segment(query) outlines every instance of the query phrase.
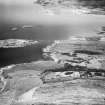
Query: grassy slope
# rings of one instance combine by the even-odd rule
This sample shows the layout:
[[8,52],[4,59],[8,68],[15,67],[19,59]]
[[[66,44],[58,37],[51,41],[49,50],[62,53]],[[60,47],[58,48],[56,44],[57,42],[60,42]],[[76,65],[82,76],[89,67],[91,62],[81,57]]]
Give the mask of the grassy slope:
[[8,83],[7,85],[4,93],[2,94],[0,94],[0,105],[10,105],[8,104],[10,100],[11,102],[12,98],[14,98],[12,99],[16,98],[25,92],[33,88],[34,87],[42,84],[42,82],[39,77],[39,75],[38,77],[39,73],[46,69],[51,68],[57,68],[62,66],[54,63],[55,62],[49,61],[37,61],[39,62],[35,62],[27,64],[21,64],[16,66],[9,70],[7,70],[7,73],[13,78],[9,80],[8,79]]

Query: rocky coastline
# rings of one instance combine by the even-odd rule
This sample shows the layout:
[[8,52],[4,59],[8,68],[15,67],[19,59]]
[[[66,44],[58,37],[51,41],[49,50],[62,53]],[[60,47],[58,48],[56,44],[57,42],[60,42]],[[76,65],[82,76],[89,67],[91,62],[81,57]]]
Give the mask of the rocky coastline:
[[94,104],[104,105],[105,101],[105,88],[104,90],[105,85],[104,80],[105,82],[105,53],[103,49],[104,49],[104,41],[100,41],[95,39],[91,37],[91,38],[72,37],[70,40],[63,40],[61,41],[57,40],[51,45],[43,49],[43,51],[45,54],[44,56],[50,57],[52,59],[44,61],[38,61],[34,62],[15,65],[9,67],[5,67],[4,70],[8,72],[8,74],[13,77],[9,80],[9,82],[10,86],[7,85],[5,89],[9,89],[3,93],[4,96],[10,98],[8,94],[12,94],[11,102],[11,105],[28,105],[26,104],[33,105],[77,105],[75,104],[82,105],[96,105]]

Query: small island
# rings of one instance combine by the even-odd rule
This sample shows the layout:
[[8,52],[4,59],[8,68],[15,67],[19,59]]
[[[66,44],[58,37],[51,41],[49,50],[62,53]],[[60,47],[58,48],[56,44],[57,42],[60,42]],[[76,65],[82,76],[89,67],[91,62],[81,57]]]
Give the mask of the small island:
[[38,43],[38,41],[29,40],[21,39],[9,39],[5,40],[0,40],[0,48],[15,48],[28,46],[34,44]]

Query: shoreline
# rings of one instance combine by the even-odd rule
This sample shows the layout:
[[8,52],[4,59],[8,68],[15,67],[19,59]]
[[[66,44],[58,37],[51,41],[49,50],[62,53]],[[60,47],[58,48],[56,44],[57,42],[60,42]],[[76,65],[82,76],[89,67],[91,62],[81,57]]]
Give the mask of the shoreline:
[[[0,68],[5,68],[5,67],[9,68],[7,66],[22,64],[27,63],[35,62],[40,60],[44,60],[43,52],[42,49],[49,45],[50,45],[54,42],[52,41],[47,41],[49,42],[44,41],[40,41],[42,40],[35,42],[35,44],[28,45],[23,47],[16,47],[10,48],[12,47],[8,48],[0,48],[1,50],[0,49],[1,55],[1,59],[2,59],[4,60],[0,62],[2,62]],[[45,60],[46,62],[46,59]],[[10,60],[12,61],[9,61]]]

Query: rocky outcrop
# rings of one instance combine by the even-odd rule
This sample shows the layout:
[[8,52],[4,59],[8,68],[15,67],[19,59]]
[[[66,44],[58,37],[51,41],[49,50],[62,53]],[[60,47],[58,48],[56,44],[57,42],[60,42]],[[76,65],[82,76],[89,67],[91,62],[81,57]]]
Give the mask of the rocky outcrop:
[[[51,57],[55,62],[63,64],[64,66],[63,68],[50,70],[46,70],[41,74],[41,78],[44,83],[49,82],[59,81],[63,81],[75,79],[80,78],[89,78],[93,79],[99,77],[105,78],[105,65],[104,67],[105,61],[105,52],[104,41],[100,40],[103,38],[99,37],[71,37],[70,40],[55,41],[55,43],[43,50],[46,54],[46,55]],[[68,71],[70,72],[69,75],[65,75]],[[59,76],[57,75],[55,74],[59,74]]]
[[105,53],[104,40],[102,41],[103,38],[97,37],[84,37],[86,38],[71,37],[70,40],[68,40],[60,41],[56,43],[56,42],[50,46],[49,46],[45,49],[43,50],[46,55],[48,54],[54,61],[60,63],[60,62],[64,63],[68,63],[72,65],[88,66],[87,67],[89,68],[104,69],[105,57]]

